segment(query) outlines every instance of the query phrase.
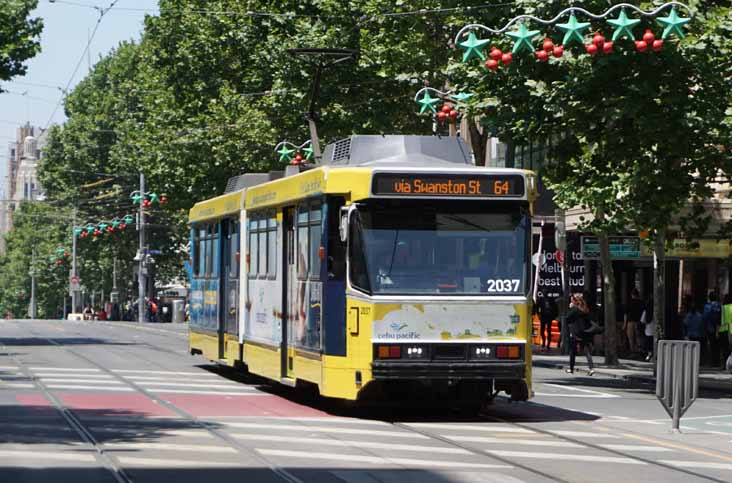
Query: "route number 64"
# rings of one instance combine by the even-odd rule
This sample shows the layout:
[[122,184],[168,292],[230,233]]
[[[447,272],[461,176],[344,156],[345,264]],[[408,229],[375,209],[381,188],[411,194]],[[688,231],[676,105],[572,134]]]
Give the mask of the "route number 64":
[[487,292],[491,293],[512,292],[519,292],[520,280],[518,279],[487,279]]

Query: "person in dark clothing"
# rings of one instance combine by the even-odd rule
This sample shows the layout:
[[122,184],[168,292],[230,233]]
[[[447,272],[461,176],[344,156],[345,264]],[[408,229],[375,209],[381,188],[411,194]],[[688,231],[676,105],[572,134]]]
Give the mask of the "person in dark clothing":
[[584,295],[578,293],[571,296],[571,301],[569,311],[566,318],[569,332],[569,344],[570,368],[565,371],[570,374],[574,372],[575,362],[578,344],[587,358],[589,370],[588,375],[592,376],[594,373],[594,368],[592,356],[592,343],[593,335],[585,331],[590,327],[590,310],[584,299]]
[[540,298],[537,305],[540,322],[540,333],[543,351],[548,351],[551,345],[552,333],[552,323],[557,314],[557,308],[556,301],[547,294]]
[[644,304],[641,298],[638,290],[634,288],[631,292],[631,297],[627,304],[626,314],[623,328],[627,338],[629,354],[632,355],[638,352],[638,334],[643,332],[639,330],[639,326],[644,309]]

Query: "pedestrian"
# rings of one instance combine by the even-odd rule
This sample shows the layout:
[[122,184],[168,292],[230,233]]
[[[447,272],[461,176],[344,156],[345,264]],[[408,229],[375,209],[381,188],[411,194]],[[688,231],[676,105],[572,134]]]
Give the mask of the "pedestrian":
[[703,310],[700,303],[697,302],[687,313],[683,321],[685,338],[691,341],[696,341],[700,343],[700,347],[703,355],[705,351],[704,340],[704,323],[702,314]]
[[586,332],[590,325],[590,310],[582,294],[576,293],[571,296],[571,301],[566,318],[569,331],[568,337],[569,341],[570,368],[565,371],[568,373],[574,373],[575,362],[578,345],[587,358],[589,370],[588,375],[591,376],[595,373],[592,355],[592,342],[593,334]]
[[631,356],[638,352],[637,335],[639,327],[638,328],[644,309],[644,304],[636,287],[631,290],[631,297],[628,303],[623,327],[628,343],[628,351]]
[[552,327],[553,321],[557,314],[557,308],[555,300],[547,294],[543,294],[545,295],[539,299],[538,308],[538,313],[540,321],[540,333],[543,352],[549,351],[551,346],[552,334]]
[[652,360],[654,349],[654,344],[653,344],[656,325],[654,314],[654,308],[652,299],[650,299],[646,305],[646,307],[643,312],[640,319],[643,330],[643,349],[646,353],[645,358],[646,363],[647,362]]
[[704,306],[703,313],[705,333],[708,343],[709,364],[713,367],[719,367],[720,359],[719,330],[721,322],[721,305],[718,301],[716,292],[711,291],[708,297],[708,301]]
[[722,367],[724,368],[727,364],[732,352],[731,348],[732,344],[731,337],[732,339],[732,294],[727,293],[724,298],[724,303],[722,307],[721,321],[719,331],[719,338],[722,357],[721,356]]
[[83,319],[86,320],[92,320],[93,318],[93,312],[91,306],[87,304],[84,308],[82,313],[83,315]]

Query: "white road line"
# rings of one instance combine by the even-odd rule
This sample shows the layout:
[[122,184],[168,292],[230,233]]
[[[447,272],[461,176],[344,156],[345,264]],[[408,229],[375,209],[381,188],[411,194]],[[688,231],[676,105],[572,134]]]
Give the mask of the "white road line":
[[383,443],[351,440],[338,440],[319,438],[298,437],[295,439],[291,436],[278,436],[258,434],[243,434],[232,434],[233,438],[252,441],[265,441],[295,443],[311,443],[316,447],[320,445],[325,446],[351,446],[357,448],[367,448],[391,450],[400,450],[418,452],[451,454],[472,454],[471,452],[460,448],[454,448],[437,446],[417,446],[410,444]]
[[4,381],[0,381],[0,389],[7,388],[33,388],[37,387],[34,384],[30,383],[7,383]]
[[459,436],[441,435],[441,436],[455,441],[480,443],[487,444],[518,445],[553,447],[578,448],[587,447],[577,443],[558,441],[535,440],[523,439],[502,438],[482,437]]
[[575,387],[567,385],[556,384],[548,383],[544,383],[545,386],[553,387],[563,389],[585,393],[603,397],[608,398],[620,398],[620,395],[613,394],[592,390]]
[[159,386],[180,387],[203,388],[216,388],[235,389],[240,388],[244,389],[247,386],[243,386],[232,383],[226,384],[206,384],[184,383],[173,383],[153,381],[147,381],[141,382],[133,381],[142,386]]
[[90,428],[93,432],[100,433],[120,433],[126,435],[135,434],[148,435],[153,432],[156,435],[190,437],[213,438],[214,436],[204,430],[169,429],[163,428],[157,428],[125,427],[107,427],[91,426]]
[[31,375],[39,379],[49,378],[53,378],[58,377],[67,378],[72,377],[79,380],[97,380],[101,379],[108,380],[114,380],[113,376],[101,374],[89,374],[63,373],[49,373],[46,372],[42,373],[35,373]]
[[666,460],[662,460],[659,462],[666,464],[678,467],[687,468],[710,469],[732,470],[732,464],[726,463],[703,462],[697,461],[688,461]]
[[599,432],[595,433],[593,432],[589,432],[566,430],[553,430],[549,432],[554,435],[564,436],[569,437],[584,437],[588,438],[611,439],[620,439],[620,436],[607,433]]
[[598,446],[608,449],[621,451],[644,452],[670,452],[675,450],[669,448],[657,446],[634,445],[616,444],[602,444]]
[[290,457],[308,459],[321,459],[335,461],[359,462],[377,464],[394,464],[408,466],[431,467],[456,467],[463,468],[498,469],[509,469],[513,466],[505,465],[479,464],[450,461],[420,460],[418,459],[382,457],[373,456],[302,451],[266,449],[254,448],[261,454],[268,456],[275,456]]
[[122,385],[126,383],[113,379],[85,379],[81,380],[77,378],[41,378],[41,381],[45,383],[82,383],[101,384],[105,384]]
[[[126,375],[122,375],[120,376],[126,379],[136,381],[145,381],[149,380],[154,381],[169,381],[171,378],[168,376],[148,376]],[[188,378],[184,379],[188,382],[194,383],[199,382],[199,383],[218,382],[227,381],[226,379],[218,377],[212,377],[203,379]]]
[[0,366],[0,370],[17,370],[20,368],[13,366]]
[[52,384],[48,385],[45,385],[49,388],[54,389],[79,389],[92,390],[111,391],[115,391],[130,392],[134,391],[133,389],[128,387],[108,386],[96,386],[84,385],[62,384]]
[[486,452],[495,456],[534,459],[552,459],[558,461],[573,461],[596,462],[609,463],[628,464],[645,465],[645,462],[623,457],[612,457],[585,455],[571,454],[544,453],[538,452],[507,451],[501,450],[486,450]]
[[128,456],[119,456],[115,455],[116,459],[124,466],[129,467],[148,467],[171,468],[186,468],[191,467],[195,468],[216,467],[235,467],[240,466],[238,462],[227,463],[223,462],[204,461],[169,459],[132,457]]
[[240,422],[218,422],[222,425],[233,428],[257,429],[278,430],[316,432],[332,433],[369,435],[416,439],[429,439],[428,437],[417,433],[407,432],[389,431],[362,429],[315,426],[299,425],[277,424],[246,423]]
[[96,460],[94,455],[89,453],[71,452],[56,452],[42,451],[41,454],[28,451],[0,450],[0,458],[8,458],[3,462],[3,466],[7,464],[11,466],[16,463],[21,459],[30,459],[42,463],[46,460],[68,461],[81,462],[93,462]]
[[194,390],[176,389],[172,389],[149,387],[145,387],[147,391],[159,393],[184,394],[195,394],[216,395],[239,396],[245,396],[249,397],[254,396],[267,396],[267,393],[251,391],[212,391]]
[[[616,398],[621,397],[616,395],[600,395],[570,394],[554,393],[534,392],[534,396],[549,397],[577,398],[600,398],[605,399],[612,398]],[[587,413],[587,411],[583,411],[581,412]]]
[[49,367],[43,367],[37,366],[35,367],[28,367],[33,371],[42,371],[55,372],[59,371],[64,372],[101,372],[100,369],[94,368],[71,368]]
[[169,371],[141,370],[117,369],[111,369],[112,373],[113,372],[124,374],[154,374],[177,375],[192,375],[203,376],[212,375],[212,373],[204,372],[191,372]]
[[[308,422],[321,422],[339,424],[350,424],[373,425],[393,427],[391,424],[384,421],[376,420],[359,419],[342,417],[309,417],[305,416],[303,417],[285,417],[286,420]],[[260,418],[264,419],[281,420],[281,417],[276,417],[274,418]]]
[[114,443],[104,443],[104,447],[108,449],[127,450],[152,450],[175,451],[190,452],[213,453],[238,453],[237,449],[227,446],[199,445],[176,444],[147,442],[130,443],[126,442],[116,442]]
[[507,425],[479,423],[473,425],[455,424],[433,423],[404,423],[407,426],[418,428],[437,429],[445,429],[459,431],[471,431],[509,433],[534,434],[535,431]]

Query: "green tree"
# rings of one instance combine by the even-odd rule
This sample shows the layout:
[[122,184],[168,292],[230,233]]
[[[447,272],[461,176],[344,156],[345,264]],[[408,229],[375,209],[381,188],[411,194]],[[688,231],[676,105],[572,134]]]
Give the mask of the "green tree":
[[[472,113],[485,115],[484,123],[495,128],[499,136],[514,142],[545,143],[551,148],[544,174],[561,207],[586,207],[592,215],[580,227],[599,235],[605,289],[606,363],[617,363],[614,280],[607,235],[646,228],[651,230],[658,258],[663,260],[663,248],[669,230],[688,203],[700,201],[710,196],[710,181],[730,166],[729,153],[718,148],[730,144],[728,124],[731,95],[728,80],[732,74],[729,56],[732,26],[729,7],[717,7],[705,2],[690,2],[696,14],[684,39],[668,38],[661,52],[640,54],[630,40],[617,40],[612,55],[585,56],[582,43],[567,48],[563,57],[540,64],[531,52],[516,56],[511,66],[494,73],[461,64],[452,68],[453,74],[462,74],[464,86],[478,93],[472,103]],[[565,2],[521,0],[505,19],[520,13],[530,13],[550,19],[566,6]],[[643,18],[635,33],[639,35],[649,28],[659,36],[661,30],[652,19]],[[599,28],[608,38],[613,31],[605,24],[596,23],[583,36],[584,44]],[[663,280],[661,270],[656,282],[655,307],[663,308],[662,292]],[[607,9],[607,1],[587,1],[582,6],[595,13]],[[688,230],[705,225],[701,219],[687,216],[683,221]],[[542,28],[545,34],[560,44],[564,31]],[[499,48],[510,49],[509,38],[497,38]],[[658,326],[663,327],[662,310],[656,310]]]
[[0,80],[6,81],[16,76],[25,74],[26,70],[24,62],[37,54],[40,50],[39,36],[44,26],[40,18],[29,18],[31,12],[37,5],[37,0],[0,0]]

